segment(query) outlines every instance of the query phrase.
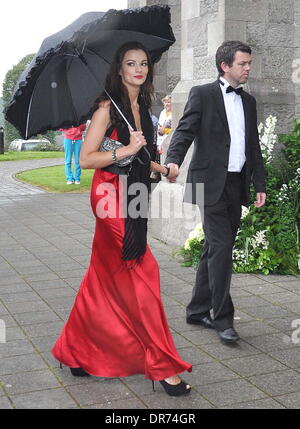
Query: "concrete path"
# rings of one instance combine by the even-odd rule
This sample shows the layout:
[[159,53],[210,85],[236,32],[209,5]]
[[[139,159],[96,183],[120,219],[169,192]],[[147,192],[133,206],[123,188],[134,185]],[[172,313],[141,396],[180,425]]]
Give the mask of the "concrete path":
[[22,182],[18,181],[15,177],[16,174],[23,171],[39,168],[65,164],[63,158],[58,158],[56,159],[27,160],[23,161],[6,161],[0,162],[0,197],[27,195],[34,195],[39,194],[46,193],[46,191]]
[[[194,387],[191,396],[183,398],[172,398],[167,396],[157,383],[157,392],[152,392],[151,383],[139,375],[123,378],[108,379],[93,377],[80,379],[72,376],[68,368],[60,369],[57,361],[51,356],[50,351],[68,316],[81,281],[89,262],[94,226],[94,219],[90,210],[88,194],[52,194],[36,191],[11,180],[9,176],[22,168],[33,168],[29,162],[18,166],[1,162],[0,204],[0,338],[6,335],[6,342],[0,345],[0,408],[40,408],[59,409],[64,408],[133,409],[183,409],[245,408],[257,409],[270,408],[300,408],[300,277],[294,276],[233,275],[232,294],[236,310],[236,327],[242,339],[237,346],[231,347],[221,344],[215,331],[185,324],[185,306],[189,300],[195,277],[194,269],[183,268],[171,255],[172,249],[150,237],[149,242],[161,268],[162,297],[174,340],[182,357],[194,365],[193,372],[182,377]],[[40,165],[54,165],[57,161],[44,160]]]

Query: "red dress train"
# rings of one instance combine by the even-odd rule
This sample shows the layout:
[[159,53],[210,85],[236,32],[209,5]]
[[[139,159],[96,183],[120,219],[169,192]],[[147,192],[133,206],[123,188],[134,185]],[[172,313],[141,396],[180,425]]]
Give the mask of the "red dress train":
[[[167,322],[160,295],[160,282],[158,265],[148,246],[145,254],[135,264],[121,259],[124,230],[124,219],[120,217],[108,217],[104,219],[99,216],[103,196],[99,190],[104,183],[111,187],[115,192],[114,197],[120,196],[120,205],[122,201],[122,187],[119,182],[119,176],[102,170],[95,170],[91,192],[91,204],[96,220],[96,226],[90,263],[81,285],[69,317],[52,351],[55,358],[66,366],[74,368],[81,367],[89,374],[101,377],[123,377],[135,374],[144,374],[147,379],[160,380],[192,369],[192,365],[182,360],[176,350]],[[116,197],[117,211],[119,206]]]

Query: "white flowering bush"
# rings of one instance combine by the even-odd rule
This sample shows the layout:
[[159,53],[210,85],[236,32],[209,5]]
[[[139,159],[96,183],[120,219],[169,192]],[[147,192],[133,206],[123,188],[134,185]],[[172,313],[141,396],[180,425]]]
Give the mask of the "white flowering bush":
[[241,219],[243,219],[248,215],[250,210],[248,210],[250,209],[244,206],[242,206],[242,210]]
[[184,246],[180,248],[179,253],[184,259],[184,265],[189,266],[197,266],[198,262],[203,250],[204,240],[205,239],[204,234],[201,223],[199,223],[190,233],[184,244]]
[[273,156],[273,152],[274,146],[277,140],[277,136],[274,132],[277,121],[277,117],[271,115],[266,119],[265,124],[261,123],[259,124],[258,128],[260,144],[263,158],[266,164],[269,164],[272,160]]
[[274,262],[274,252],[270,248],[270,244],[267,238],[269,230],[259,230],[251,237],[247,237],[243,240],[240,240],[240,234],[242,234],[242,230],[240,229],[237,236],[236,245],[233,251],[233,270],[236,272],[260,272],[267,275],[277,269],[279,265],[279,261]]
[[189,236],[184,245],[184,249],[187,250],[191,250],[192,247],[195,240],[201,243],[204,241],[204,233],[201,222],[198,224],[197,224],[194,230],[190,232]]
[[[295,121],[295,129],[290,136],[286,136],[281,140],[285,146],[282,152],[283,158],[277,159],[274,155],[274,146],[277,140],[275,129],[277,118],[269,115],[264,124],[260,124],[258,128],[263,157],[267,175],[267,200],[266,205],[258,209],[252,204],[248,208],[242,207],[241,223],[233,251],[233,270],[237,272],[251,273],[300,274],[299,228],[300,222],[300,169],[299,165],[300,155],[300,119]],[[183,247],[181,253],[185,259],[185,265],[192,265],[196,267],[203,250],[204,240],[204,233],[200,224],[191,232]],[[251,199],[255,202],[255,193],[253,189]]]
[[[233,263],[235,271],[240,271],[242,266],[249,263],[249,260],[258,262],[259,256],[260,251],[268,249],[269,243],[266,237],[267,229],[262,231],[257,231],[255,235],[251,238],[247,237],[245,241],[245,247],[242,249],[234,248],[233,253]],[[261,261],[257,264],[259,268],[263,269]],[[240,233],[240,229],[238,233]]]
[[300,271],[300,249],[299,236],[300,214],[300,168],[297,168],[296,172],[294,177],[290,179],[287,183],[282,184],[277,197],[276,206],[281,219],[284,223],[284,229],[289,229],[293,232],[289,235],[285,234],[284,239],[284,244],[283,248],[289,250],[291,246],[295,245],[295,249],[298,268]]
[[295,204],[297,209],[299,209],[299,199],[297,193],[299,192],[300,188],[300,168],[298,168],[295,173],[295,177],[292,178],[288,184],[284,184],[282,185],[278,194],[278,200],[279,204],[284,203],[290,202]]

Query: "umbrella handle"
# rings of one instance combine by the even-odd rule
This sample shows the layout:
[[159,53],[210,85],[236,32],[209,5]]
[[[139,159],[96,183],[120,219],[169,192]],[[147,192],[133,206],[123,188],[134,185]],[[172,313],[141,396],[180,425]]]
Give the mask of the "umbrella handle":
[[123,114],[119,107],[117,105],[108,92],[104,89],[105,92],[110,99],[113,104],[128,126],[130,131],[133,132],[134,130],[132,126],[130,124],[126,118]]
[[[110,99],[112,103],[113,103],[115,107],[122,117],[128,126],[130,131],[133,132],[135,131],[121,111],[120,109],[107,91],[104,89],[105,92]],[[149,160],[151,160],[151,156],[147,148],[145,147],[143,147],[144,150],[149,158]],[[143,162],[137,155],[137,160],[138,160],[140,164],[145,165],[149,162]]]

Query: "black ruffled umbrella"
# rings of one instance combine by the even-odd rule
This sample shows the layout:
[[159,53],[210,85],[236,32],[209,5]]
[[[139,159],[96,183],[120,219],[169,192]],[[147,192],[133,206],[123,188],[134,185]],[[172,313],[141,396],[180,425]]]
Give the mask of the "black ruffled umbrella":
[[170,23],[170,11],[168,6],[151,6],[142,8],[121,10],[111,10],[105,13],[101,12],[92,12],[84,14],[66,28],[44,40],[38,52],[30,64],[21,75],[11,100],[5,111],[5,118],[17,128],[23,138],[27,139],[44,131],[77,126],[89,119],[93,104],[104,89],[105,79],[116,50],[126,42],[135,41],[142,43],[149,51],[154,62],[158,61],[163,53],[176,41]]

